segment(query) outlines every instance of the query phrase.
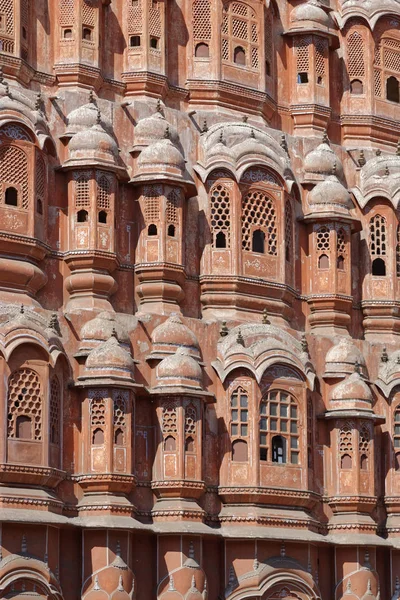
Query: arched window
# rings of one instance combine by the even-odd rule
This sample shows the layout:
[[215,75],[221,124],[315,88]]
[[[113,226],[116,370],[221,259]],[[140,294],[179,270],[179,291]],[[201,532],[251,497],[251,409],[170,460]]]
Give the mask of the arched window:
[[127,426],[126,419],[128,400],[129,397],[127,392],[123,391],[119,391],[115,390],[113,396],[113,416],[114,438],[114,443],[121,446],[126,444],[126,428]]
[[194,452],[195,450],[195,445],[194,440],[192,436],[190,436],[186,438],[185,443],[185,452]]
[[350,93],[353,95],[360,95],[364,93],[364,90],[362,81],[358,79],[353,79],[350,83]]
[[100,211],[98,214],[98,222],[101,223],[106,224],[107,222],[107,212],[105,211]]
[[337,232],[337,240],[336,244],[337,258],[337,269],[341,270],[345,270],[345,258],[347,250],[346,243],[346,235],[344,230],[341,227]]
[[372,274],[376,276],[386,276],[386,266],[385,261],[382,257],[386,256],[387,231],[386,220],[382,215],[376,214],[370,219],[369,226],[369,247],[372,264]]
[[162,423],[163,445],[164,451],[169,452],[176,452],[176,437],[178,430],[178,418],[177,407],[174,401],[165,403],[162,409]]
[[154,49],[158,49],[159,44],[159,40],[158,38],[154,36],[150,36],[150,48]]
[[400,102],[399,82],[397,78],[393,76],[392,76],[387,79],[386,84],[386,99],[393,102],[398,103]]
[[248,446],[247,442],[243,440],[237,439],[232,442],[232,460],[236,462],[248,462]]
[[253,231],[252,236],[252,251],[255,252],[264,254],[265,236],[264,232],[259,229],[257,229]]
[[104,444],[104,435],[106,424],[106,406],[105,399],[98,393],[96,391],[94,397],[90,399],[90,412],[91,434],[91,440],[93,445],[100,445]]
[[87,27],[83,27],[82,34],[82,36],[83,40],[87,41],[91,41],[92,39],[92,31],[91,29]]
[[352,30],[347,38],[347,66],[348,76],[350,80],[350,94],[362,94],[364,86],[363,82],[365,75],[365,44],[362,35],[357,31]]
[[200,43],[196,45],[195,50],[195,57],[200,58],[209,58],[209,48],[208,44],[204,43]]
[[211,6],[209,0],[194,0],[193,5],[192,23],[193,29],[193,37],[196,57],[206,58],[209,57],[209,43],[211,39],[212,32],[211,17]]
[[82,209],[83,210],[78,211],[77,214],[77,222],[81,222],[80,223],[89,221],[88,220],[88,213],[87,211]]
[[[400,458],[400,405],[398,405],[395,410],[394,415],[394,423],[393,438],[393,442],[394,448],[396,452],[396,456]],[[400,468],[398,465],[398,461],[396,457],[396,459],[396,470]]]
[[323,269],[329,269],[329,257],[325,254],[323,254],[319,256],[318,261],[318,268]]
[[222,37],[221,41],[222,45],[221,53],[223,62],[244,66],[253,70],[259,70],[259,42],[258,21],[257,16],[253,9],[248,5],[240,2],[232,1],[224,8],[222,28]]
[[195,407],[190,404],[185,409],[185,452],[195,452],[195,438],[197,423],[197,412]]
[[[232,442],[232,460],[248,460],[243,458],[239,459],[235,457],[239,456],[242,457],[246,454],[247,458],[247,444],[246,440],[248,436],[248,393],[243,387],[239,386],[231,395],[230,400],[230,418],[231,416],[230,430]],[[241,444],[237,444],[240,440]]]
[[167,233],[169,237],[175,237],[175,226],[171,224],[171,225],[168,226]]
[[12,206],[18,206],[18,192],[16,188],[11,186],[6,188],[5,193],[5,204]]
[[148,227],[148,236],[156,236],[157,234],[157,226],[154,224],[150,224]]
[[68,28],[65,28],[63,31],[63,35],[64,39],[71,39],[72,37],[72,29]]
[[260,460],[273,462],[299,464],[299,423],[298,408],[294,399],[289,393],[277,390],[273,390],[268,392],[266,396],[262,399],[260,406],[260,418],[259,422],[260,440]]
[[[7,403],[8,409],[8,419],[7,432],[9,438],[25,437],[30,428],[30,433],[29,438],[38,441],[42,441],[42,397],[40,381],[37,373],[29,368],[23,368],[16,371],[10,376],[8,384],[8,398]],[[25,417],[20,419],[17,417]],[[28,419],[30,424],[28,427]]]
[[164,450],[168,452],[175,452],[176,450],[176,442],[175,437],[174,437],[170,435],[166,437],[164,441]]
[[234,61],[236,64],[245,66],[246,64],[246,54],[244,48],[240,46],[236,46],[234,50]]
[[243,250],[252,251],[252,247],[253,239],[252,232],[256,229],[264,234],[264,241],[266,254],[276,256],[278,244],[277,235],[276,210],[274,200],[261,191],[251,191],[244,196],[242,202],[242,246]]
[[353,446],[353,438],[352,434],[353,426],[351,423],[345,423],[341,428],[339,432],[339,448],[340,464],[342,469],[348,469],[352,468]]
[[167,229],[167,235],[170,237],[175,237],[179,222],[179,194],[174,190],[169,193],[167,197],[166,210],[166,218],[168,226]]
[[122,429],[121,428],[117,428],[114,433],[114,444],[117,445],[121,446],[124,445],[124,434]]
[[221,183],[217,183],[211,188],[210,195],[211,222],[212,244],[214,248],[230,248],[230,242],[231,209],[229,189]]
[[370,432],[368,427],[365,423],[361,428],[359,432],[359,446],[360,466],[361,470],[367,470],[369,466],[370,442],[371,437]]

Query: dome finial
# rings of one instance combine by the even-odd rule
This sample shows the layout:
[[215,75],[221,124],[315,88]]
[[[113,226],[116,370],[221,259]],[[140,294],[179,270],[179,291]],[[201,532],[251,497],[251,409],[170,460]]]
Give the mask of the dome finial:
[[94,104],[95,102],[94,93],[92,89],[89,92],[89,102],[90,104]]
[[337,164],[336,160],[335,160],[332,167],[332,175],[336,176],[337,170]]
[[[121,541],[117,540],[116,545],[116,550],[115,552],[116,556],[120,558],[121,556],[121,549],[120,542]],[[113,334],[115,330],[115,328],[114,327],[113,330]]]
[[302,351],[308,353],[309,350],[308,345],[308,344],[305,333],[303,331],[301,338],[301,345]]
[[328,136],[327,129],[324,129],[323,135],[322,142],[323,143],[330,145],[329,137]]
[[168,124],[165,130],[164,137],[164,139],[170,139],[170,132]]
[[390,173],[388,165],[385,166],[385,170],[384,174],[386,177],[390,175]]
[[255,139],[255,133],[253,128],[252,128],[250,133],[250,137],[253,139]]
[[366,164],[365,153],[364,155],[364,150],[361,150],[360,153],[358,161],[359,166],[362,167]]
[[156,111],[157,113],[161,113],[162,112],[161,101],[159,97],[157,100],[156,107]]
[[20,307],[20,314],[24,314],[25,311],[24,304],[21,304]]
[[236,341],[237,343],[238,344],[244,347],[245,345],[244,339],[240,330],[238,332]]
[[52,313],[49,321],[49,326],[47,326],[59,336],[61,337],[61,332],[57,313],[53,312],[55,313]]
[[377,148],[376,151],[376,156],[381,156],[382,152],[381,152],[380,148]]
[[219,140],[218,140],[220,144],[223,144],[224,142],[223,134],[223,130],[221,129],[219,136]]
[[169,586],[168,590],[171,591],[175,591],[174,580],[172,573],[169,578]]
[[191,587],[194,591],[195,590],[197,589],[196,584],[195,577],[193,574],[191,582]]
[[203,122],[202,133],[206,133],[208,130],[208,128],[207,119],[204,119]]
[[[117,331],[115,326],[114,324],[111,334],[111,338],[115,338],[118,342],[118,336]],[[117,549],[119,546],[119,541],[117,544]]]
[[270,325],[270,321],[268,317],[268,311],[266,307],[263,309],[262,324]]
[[4,74],[3,69],[0,65],[0,83],[1,85],[4,81]]
[[35,100],[35,110],[40,110],[41,105],[42,101],[42,97],[40,92],[39,91],[36,95]]
[[243,115],[242,117],[242,121],[243,123],[247,123],[248,121],[248,115]]
[[96,122],[98,125],[101,124],[101,112],[99,108],[98,107],[97,112]]
[[381,362],[385,362],[384,363],[388,362],[389,359],[386,347],[385,345],[382,350],[381,358]]
[[123,592],[124,590],[123,584],[123,580],[122,575],[120,575],[119,580],[118,587],[118,591]]
[[359,375],[361,372],[361,366],[358,360],[356,360],[354,364],[354,372],[358,373]]
[[400,137],[399,139],[396,146],[396,155],[399,156],[400,156]]
[[286,137],[284,133],[283,134],[282,132],[281,137],[280,145],[285,152],[288,153],[288,147]]
[[27,542],[25,534],[22,535],[21,546],[21,553],[23,554],[27,554],[28,551],[27,546]]
[[226,321],[223,321],[221,325],[220,332],[220,337],[225,337],[227,336],[229,332],[228,328],[226,324]]

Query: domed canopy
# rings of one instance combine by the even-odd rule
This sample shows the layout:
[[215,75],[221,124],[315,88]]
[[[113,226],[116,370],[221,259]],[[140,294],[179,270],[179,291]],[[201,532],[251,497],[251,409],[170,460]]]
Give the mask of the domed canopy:
[[97,121],[94,125],[75,134],[68,146],[69,152],[69,159],[65,162],[63,166],[69,166],[100,164],[115,165],[118,154],[118,148],[116,143],[112,137],[105,131],[101,124],[98,115]]
[[352,342],[348,337],[341,337],[339,341],[333,346],[329,350],[326,355],[325,371],[324,378],[333,377],[331,378],[343,377],[347,374],[353,374],[356,364],[358,364],[362,374],[366,375],[366,367],[365,360],[361,352]]
[[199,343],[195,335],[182,321],[180,317],[176,315],[172,315],[163,323],[154,329],[152,336],[152,351],[149,358],[162,358],[166,355],[175,353],[178,348],[184,348],[188,351],[188,355],[198,359],[200,358],[200,354]]
[[108,368],[127,371],[132,371],[134,365],[134,361],[130,355],[119,343],[118,339],[114,335],[106,341],[90,352],[86,361],[86,368],[91,370]]
[[173,143],[177,143],[179,141],[179,137],[175,128],[167,122],[161,111],[158,111],[150,116],[140,120],[137,124],[134,130],[134,147],[139,146],[147,145],[157,141],[163,138],[168,125],[170,139]]
[[115,314],[105,311],[100,313],[94,318],[84,324],[81,330],[80,335],[82,342],[80,347],[86,347],[93,346],[95,342],[108,340],[112,336],[114,328],[115,330],[119,341],[125,344],[128,344],[130,340],[127,328],[117,321]]
[[197,361],[190,356],[188,349],[184,348],[178,348],[174,354],[163,359],[158,366],[156,370],[156,374],[158,385],[167,386],[177,386],[190,387],[196,389],[201,389],[202,385],[202,371],[200,366]]
[[334,387],[331,393],[331,400],[338,401],[352,401],[359,400],[371,404],[373,399],[370,388],[362,378],[358,372],[354,372],[354,373]]
[[305,158],[303,167],[305,176],[306,179],[315,180],[321,180],[326,176],[333,174],[335,172],[338,177],[342,179],[343,173],[343,169],[342,164],[330,146],[328,138],[325,133],[322,143],[318,145],[315,149],[308,153]]
[[140,155],[138,161],[138,166],[140,173],[146,173],[164,171],[169,171],[173,174],[182,175],[185,168],[185,162],[181,153],[170,139],[165,138],[151,144],[144,149]]
[[306,21],[316,23],[325,27],[328,28],[332,26],[332,21],[327,13],[318,2],[311,0],[295,7],[292,11],[290,16],[290,20],[293,25],[299,25]]
[[66,135],[73,135],[83,130],[91,127],[97,123],[98,109],[91,96],[91,98],[89,102],[71,111],[67,116],[67,124]]
[[319,182],[308,195],[308,202],[310,210],[306,212],[306,217],[315,217],[321,213],[335,216],[346,217],[351,220],[350,210],[353,206],[349,192],[346,189],[339,181],[336,176],[332,175],[327,177],[324,181]]

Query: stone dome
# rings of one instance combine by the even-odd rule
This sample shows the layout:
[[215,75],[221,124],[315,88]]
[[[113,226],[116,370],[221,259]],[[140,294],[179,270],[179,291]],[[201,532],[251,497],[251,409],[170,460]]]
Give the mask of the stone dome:
[[365,361],[363,356],[361,352],[349,339],[345,337],[341,337],[338,343],[333,346],[329,350],[326,355],[326,365],[333,363],[347,363],[353,366],[357,363],[365,366]]
[[373,397],[370,388],[362,378],[358,372],[354,372],[354,373],[334,387],[331,393],[331,400],[346,401],[360,400],[365,402],[372,403]]
[[324,176],[331,175],[335,170],[338,177],[342,178],[343,174],[343,167],[341,162],[333,151],[329,144],[328,138],[325,135],[321,144],[320,144],[313,150],[306,155],[303,166],[305,175],[310,174]]
[[138,167],[142,170],[154,170],[165,169],[167,170],[172,169],[182,173],[185,168],[185,162],[181,153],[170,139],[162,139],[147,146],[141,153],[138,160]]
[[94,318],[84,324],[81,330],[80,335],[83,342],[90,341],[104,341],[109,339],[112,336],[114,328],[115,330],[119,341],[123,343],[128,344],[130,340],[127,329],[117,321],[116,322],[115,314],[105,311],[100,313]]
[[308,199],[309,204],[323,206],[329,205],[338,207],[347,211],[353,206],[349,192],[346,189],[339,181],[336,176],[330,175],[325,180],[318,183],[309,194]]
[[199,343],[194,333],[184,324],[178,315],[171,315],[165,322],[155,328],[152,334],[152,356],[156,354],[162,357],[162,355],[175,353],[178,348],[185,348],[188,352],[189,356],[196,358],[200,358],[200,354]]
[[94,125],[75,134],[71,140],[68,146],[71,161],[78,159],[78,160],[91,162],[92,159],[102,160],[114,163],[118,155],[118,148],[115,141],[104,129],[98,119]]
[[156,371],[157,379],[160,383],[162,381],[164,385],[180,385],[183,383],[191,387],[201,387],[202,377],[202,371],[198,362],[190,356],[188,349],[184,348],[178,348],[174,354],[163,359],[159,364]]
[[86,369],[114,369],[128,371],[126,370],[133,371],[134,362],[131,356],[119,343],[118,339],[114,335],[106,341],[90,352],[85,365]]
[[175,127],[171,126],[160,111],[157,111],[151,116],[141,119],[137,124],[134,130],[134,139],[135,145],[146,145],[158,141],[163,138],[168,125],[170,138],[173,143],[176,143],[180,140]]
[[93,101],[89,101],[88,103],[77,108],[71,111],[67,116],[67,124],[66,135],[73,135],[83,130],[94,126],[97,122],[98,109],[96,105]]
[[290,16],[290,20],[292,24],[300,23],[306,21],[311,21],[319,24],[325,27],[329,28],[332,24],[329,16],[317,2],[309,1],[311,2],[306,2],[295,7],[292,11]]

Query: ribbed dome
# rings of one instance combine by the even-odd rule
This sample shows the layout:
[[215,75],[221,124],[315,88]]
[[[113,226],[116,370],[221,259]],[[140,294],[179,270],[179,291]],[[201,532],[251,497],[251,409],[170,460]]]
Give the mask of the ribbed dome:
[[139,121],[134,130],[134,139],[135,145],[147,145],[153,142],[158,141],[163,138],[168,125],[170,138],[172,142],[176,143],[179,139],[176,129],[167,122],[161,112],[155,112],[154,114]]
[[371,589],[371,583],[369,579],[367,589],[361,600],[376,600],[376,598]]
[[365,360],[362,354],[358,348],[347,338],[341,337],[340,341],[329,350],[326,355],[326,365],[333,363],[348,363],[353,366],[357,363],[361,365],[365,366]]
[[340,400],[344,401],[349,400],[360,400],[371,403],[373,398],[370,389],[358,372],[354,372],[354,373],[334,387],[331,393],[331,400]]
[[185,162],[183,156],[170,139],[162,139],[146,147],[141,153],[138,160],[138,167],[146,170],[153,169],[157,170],[161,167],[167,169],[172,168],[177,170],[183,172],[185,168]]
[[115,320],[115,316],[114,314],[107,312],[100,313],[93,319],[84,324],[81,330],[80,336],[82,340],[108,340],[112,335],[114,328],[116,331],[118,340],[124,343],[129,343],[129,335],[125,327],[124,327]]
[[184,348],[178,348],[176,353],[163,359],[157,367],[157,380],[165,379],[178,380],[176,379],[192,380],[196,382],[200,385],[202,378],[202,373],[201,368],[197,361],[190,356],[188,350]]
[[134,362],[130,354],[125,349],[121,347],[116,337],[112,336],[106,341],[90,352],[86,361],[86,369],[110,368],[126,370],[133,370]]
[[89,160],[93,158],[105,159],[113,162],[118,155],[118,147],[114,140],[103,128],[100,123],[96,123],[91,127],[75,134],[69,144],[70,159],[79,158],[88,158]]
[[339,181],[336,176],[332,175],[327,177],[324,181],[318,183],[309,194],[308,198],[309,204],[316,205],[333,205],[347,210],[353,207],[350,195],[344,186]]
[[327,139],[306,155],[304,162],[304,169],[305,173],[329,176],[336,171],[336,174],[341,178],[343,174],[343,168],[341,162],[331,148]]
[[182,321],[180,317],[176,315],[172,315],[163,323],[154,329],[152,336],[152,353],[167,354],[171,354],[175,352],[177,348],[186,348],[191,356],[196,358],[200,357],[199,343],[195,335]]
[[68,114],[67,119],[67,125],[66,134],[69,135],[78,133],[78,132],[91,127],[97,123],[98,108],[94,102],[90,102],[86,104],[75,109]]
[[290,20],[293,24],[304,21],[311,21],[327,27],[331,27],[331,20],[329,16],[318,3],[311,1],[302,4],[294,8],[291,13]]

